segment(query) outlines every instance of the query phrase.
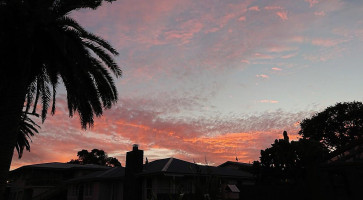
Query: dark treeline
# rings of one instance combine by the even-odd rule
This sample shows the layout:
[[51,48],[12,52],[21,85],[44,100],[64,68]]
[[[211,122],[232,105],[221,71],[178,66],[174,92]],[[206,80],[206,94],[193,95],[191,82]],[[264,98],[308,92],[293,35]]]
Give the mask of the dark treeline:
[[296,141],[290,141],[287,131],[283,131],[283,139],[276,139],[270,147],[261,151],[260,160],[253,163],[253,172],[256,178],[256,184],[250,193],[252,198],[261,199],[361,199],[358,188],[363,186],[362,143],[363,145],[363,104],[360,102],[348,102],[346,103],[338,103],[334,106],[328,107],[323,111],[314,115],[310,118],[305,119],[300,123],[301,129],[298,134],[302,137]]
[[90,152],[86,150],[82,150],[77,153],[78,159],[73,159],[67,163],[74,164],[83,164],[81,165],[90,164],[95,164],[99,165],[112,167],[121,166],[121,164],[118,160],[117,158],[111,157],[108,156],[107,153],[102,150],[96,149],[94,149],[90,151]]

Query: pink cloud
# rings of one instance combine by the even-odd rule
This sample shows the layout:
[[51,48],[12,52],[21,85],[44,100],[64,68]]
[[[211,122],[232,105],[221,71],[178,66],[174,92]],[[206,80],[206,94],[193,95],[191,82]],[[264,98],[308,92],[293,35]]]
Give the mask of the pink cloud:
[[203,26],[203,24],[199,22],[192,20],[190,20],[184,23],[180,26],[180,30],[175,30],[164,32],[164,33],[166,40],[172,40],[176,39],[181,41],[181,44],[185,44],[190,42],[190,41],[194,36],[194,35],[198,33],[202,30]]
[[269,76],[264,74],[259,74],[255,76],[259,78],[264,78],[265,79],[269,78]]
[[240,63],[244,63],[249,64],[251,62],[248,60],[244,59],[240,61],[242,62]]
[[278,53],[289,51],[292,51],[297,49],[297,47],[294,47],[282,45],[272,45],[272,46],[267,48],[268,53],[269,52]]
[[306,39],[302,36],[293,36],[288,40],[295,43],[303,43],[305,40]]
[[257,6],[252,6],[254,7],[249,7],[248,10],[251,11],[260,11],[259,7]]
[[316,46],[329,47],[335,46],[340,43],[342,42],[342,41],[330,39],[326,39],[318,38],[317,39],[313,39],[311,42],[312,44]]
[[284,9],[280,6],[265,6],[264,9],[267,10],[281,10]]
[[238,18],[238,21],[246,21],[246,16],[240,16],[242,17]]
[[305,0],[305,2],[308,2],[310,6],[311,7],[312,7],[316,4],[320,2],[317,0]]
[[287,11],[280,11],[276,12],[276,15],[279,16],[282,21],[284,21],[288,20]]
[[282,69],[277,67],[274,67],[270,69],[273,69],[271,70],[278,71],[282,71]]

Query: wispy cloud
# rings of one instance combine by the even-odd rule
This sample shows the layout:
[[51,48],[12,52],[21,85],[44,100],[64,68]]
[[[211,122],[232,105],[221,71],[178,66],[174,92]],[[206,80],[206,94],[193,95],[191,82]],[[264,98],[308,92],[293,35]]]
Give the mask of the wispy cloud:
[[238,18],[238,21],[246,21],[246,16],[242,16]]
[[265,6],[264,9],[267,10],[283,10],[283,7],[279,6]]
[[287,11],[280,11],[276,12],[276,15],[279,16],[282,21],[284,21],[288,20]]
[[275,104],[280,102],[276,100],[269,100],[266,99],[258,101],[261,103],[268,103]]
[[271,70],[278,71],[282,71],[282,69],[277,67],[274,67],[270,69],[273,69]]
[[313,13],[315,14],[313,15],[320,16],[324,16],[327,14],[323,11],[318,11],[320,12],[317,11]]
[[257,6],[252,6],[254,7],[249,7],[248,10],[253,11],[260,11],[260,8]]
[[269,78],[269,76],[265,74],[259,74],[255,76],[259,78],[264,78],[265,79]]
[[271,55],[260,53],[256,53],[254,54],[255,58],[260,59],[271,59],[275,58]]
[[286,59],[288,59],[294,57],[298,55],[298,53],[292,53],[290,54],[282,55],[281,58]]
[[335,46],[342,42],[342,41],[334,39],[330,39],[316,38],[317,39],[312,39],[311,43],[314,45],[318,46],[329,47]]
[[308,2],[311,8],[312,7],[314,6],[314,5],[319,3],[319,1],[317,0],[305,0],[305,2]]

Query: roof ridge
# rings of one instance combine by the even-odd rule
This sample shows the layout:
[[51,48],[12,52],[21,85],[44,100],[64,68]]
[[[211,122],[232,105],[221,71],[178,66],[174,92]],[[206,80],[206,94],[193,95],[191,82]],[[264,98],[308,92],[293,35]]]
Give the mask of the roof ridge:
[[167,171],[172,161],[173,161],[173,157],[171,157],[167,163],[165,165],[162,170],[163,172]]

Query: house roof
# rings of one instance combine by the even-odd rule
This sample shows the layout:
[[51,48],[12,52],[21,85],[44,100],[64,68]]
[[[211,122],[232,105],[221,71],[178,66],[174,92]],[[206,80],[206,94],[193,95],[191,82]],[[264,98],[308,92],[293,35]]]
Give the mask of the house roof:
[[110,169],[109,169],[106,171],[100,171],[89,174],[85,176],[80,177],[69,180],[69,182],[79,182],[93,180],[101,180],[108,179],[106,180],[115,179],[122,179],[125,175],[125,168],[123,167],[114,167]]
[[66,163],[54,162],[50,163],[46,163],[38,164],[23,166],[14,170],[11,171],[14,172],[15,172],[27,169],[40,169],[59,170],[65,170],[76,169],[101,170],[105,170],[110,169],[110,167],[98,165],[90,164],[83,165]]
[[254,165],[247,163],[238,162],[230,161],[226,161],[228,162],[223,163],[217,167],[235,166],[238,167],[242,167],[246,168],[251,167]]
[[165,158],[167,159],[156,160],[144,165],[143,172],[140,173],[140,175],[158,174],[158,173],[167,174],[191,175],[197,175],[195,174],[206,175],[214,175],[223,176],[253,178],[252,174],[247,172],[226,168],[222,168],[211,166],[207,166],[199,165],[185,161],[174,158]]
[[340,161],[347,161],[350,159],[356,158],[353,160],[358,161],[358,160],[362,161],[363,159],[362,157],[363,153],[363,138],[360,138],[360,139],[352,141],[352,142],[342,147],[341,148],[330,153],[326,163],[330,163]]
[[[248,178],[253,178],[253,175],[251,173],[239,170],[232,169],[212,166],[204,166],[174,158],[167,158],[153,161],[148,163],[143,166],[143,171],[139,174],[140,176],[147,175],[157,174],[172,175],[187,175],[191,176],[196,175],[215,175],[223,177]],[[55,162],[53,163],[47,163],[24,166],[21,167],[12,171],[14,173],[21,171],[25,169],[39,169],[62,170],[71,170],[75,169],[92,170],[97,171],[87,175],[68,180],[72,182],[75,181],[111,179],[119,179],[125,176],[125,167],[114,167],[114,168],[103,166],[90,164],[84,165],[64,163]]]

